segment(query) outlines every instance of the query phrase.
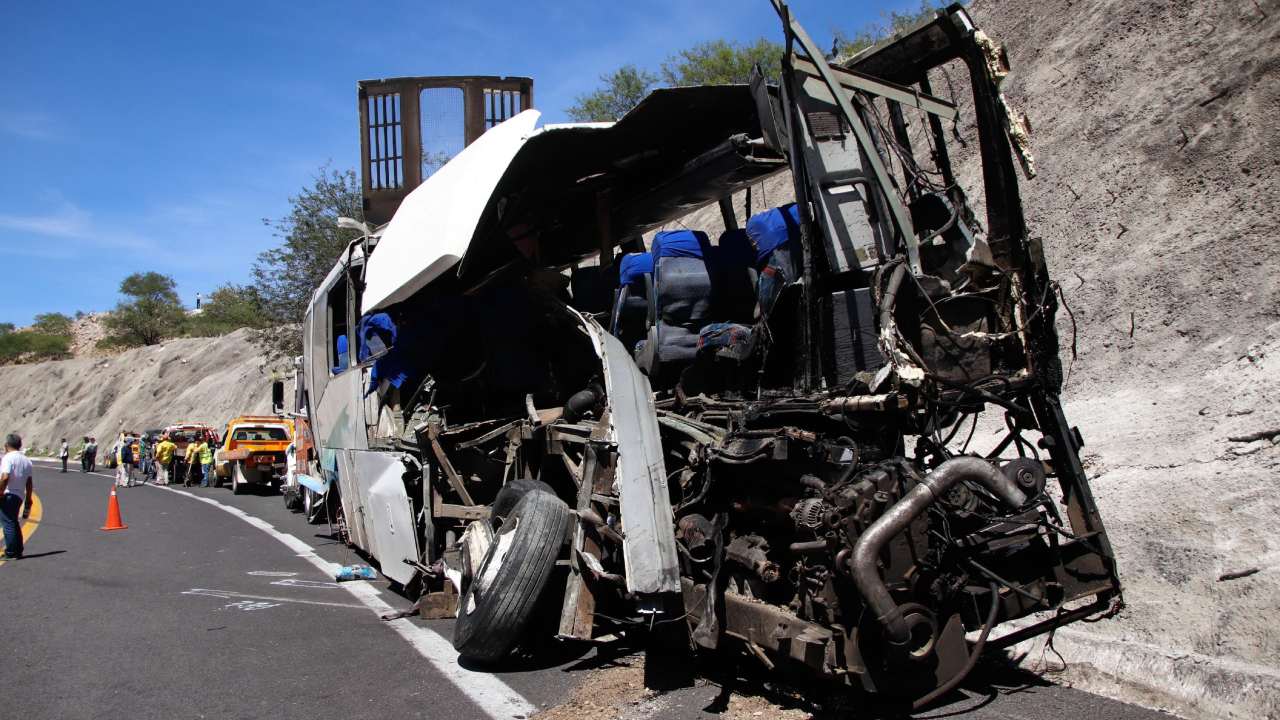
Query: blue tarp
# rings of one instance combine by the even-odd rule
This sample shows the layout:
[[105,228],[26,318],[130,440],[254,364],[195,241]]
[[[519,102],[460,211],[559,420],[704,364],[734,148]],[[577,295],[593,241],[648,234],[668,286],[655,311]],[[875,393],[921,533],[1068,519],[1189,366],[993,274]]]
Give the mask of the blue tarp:
[[370,374],[370,386],[366,394],[374,391],[382,380],[386,380],[393,387],[400,388],[409,377],[409,368],[404,361],[404,353],[399,350],[397,343],[398,332],[395,324],[387,313],[375,313],[362,318],[359,325],[359,336],[361,340],[358,356],[360,363],[381,352],[372,366]]
[[648,253],[631,253],[623,256],[619,264],[619,286],[627,286],[641,281],[644,274],[653,273],[654,263],[653,256]]
[[763,264],[776,248],[799,241],[799,218],[798,209],[795,202],[784,206],[753,215],[746,223],[746,234],[755,248],[757,265]]
[[703,258],[710,243],[707,235],[701,231],[683,230],[657,232],[654,238],[650,253],[654,259],[669,257],[682,257]]
[[375,313],[362,317],[359,326],[359,336],[361,340],[358,355],[358,361],[363,362],[373,355],[382,353],[395,345],[397,334],[396,326],[387,313]]
[[296,474],[296,478],[300,486],[305,487],[320,495],[327,493],[328,483],[328,479],[320,479],[304,474]]

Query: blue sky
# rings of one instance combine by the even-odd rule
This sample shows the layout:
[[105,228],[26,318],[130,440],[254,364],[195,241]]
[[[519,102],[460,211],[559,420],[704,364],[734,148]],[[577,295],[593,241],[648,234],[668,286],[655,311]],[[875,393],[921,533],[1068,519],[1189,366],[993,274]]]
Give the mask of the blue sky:
[[[508,2],[193,2],[0,2],[0,225],[0,265],[9,281],[0,304],[0,322],[27,323],[39,311],[109,310],[116,303],[119,280],[133,271],[155,270],[174,276],[185,303],[225,282],[245,283],[255,254],[277,242],[261,219],[283,216],[289,196],[308,183],[320,167],[357,168],[359,159],[355,81],[405,75],[492,74],[533,76],[535,104],[546,122],[562,121],[575,96],[594,88],[600,75],[628,62],[653,69],[674,52],[708,39],[780,39],[779,23],[767,0],[660,0],[620,3],[585,0]],[[851,31],[881,19],[884,10],[919,7],[917,0],[792,0],[792,10],[819,43],[827,47],[836,28]]]

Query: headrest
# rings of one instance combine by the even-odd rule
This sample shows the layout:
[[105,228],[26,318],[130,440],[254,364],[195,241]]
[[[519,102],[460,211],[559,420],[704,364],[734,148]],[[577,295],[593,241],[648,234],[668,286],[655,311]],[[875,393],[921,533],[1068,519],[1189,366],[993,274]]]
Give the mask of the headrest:
[[720,262],[730,267],[746,267],[754,264],[756,251],[751,242],[746,231],[742,229],[732,229],[724,232],[720,237],[718,243]]
[[746,234],[755,248],[757,263],[761,263],[776,249],[790,242],[799,241],[799,219],[798,208],[794,202],[786,205],[756,214],[749,218],[746,224]]
[[[653,255],[646,253],[630,253],[623,256],[619,263],[619,286],[627,286],[640,281],[644,274],[653,272],[654,263]],[[655,239],[655,248],[657,243]]]
[[709,240],[706,234],[700,231],[684,230],[660,231],[655,235],[650,253],[654,259],[666,257],[681,257],[704,258],[705,250],[709,245]]

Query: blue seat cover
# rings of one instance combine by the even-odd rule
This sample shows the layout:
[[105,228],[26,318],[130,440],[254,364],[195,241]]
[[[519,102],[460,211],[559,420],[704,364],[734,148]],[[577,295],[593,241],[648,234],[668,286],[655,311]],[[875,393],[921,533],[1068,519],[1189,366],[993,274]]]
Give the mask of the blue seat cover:
[[800,223],[798,209],[795,203],[790,204],[762,212],[750,217],[746,224],[746,234],[755,248],[757,265],[763,265],[777,248],[793,243],[798,243]]
[[654,257],[649,253],[630,253],[623,256],[619,264],[619,286],[627,286],[640,283],[644,275],[652,273],[654,268]]
[[704,258],[709,244],[709,237],[702,231],[684,230],[661,231],[655,234],[650,253],[655,260],[667,257],[677,257]]

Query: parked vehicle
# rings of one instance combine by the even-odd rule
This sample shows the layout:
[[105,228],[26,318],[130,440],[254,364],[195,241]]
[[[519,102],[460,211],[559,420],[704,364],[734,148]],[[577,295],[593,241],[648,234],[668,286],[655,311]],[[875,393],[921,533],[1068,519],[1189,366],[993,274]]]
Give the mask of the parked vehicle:
[[187,465],[185,461],[185,455],[188,445],[194,441],[204,440],[209,443],[211,447],[217,447],[219,443],[218,435],[212,427],[199,423],[176,423],[166,427],[163,432],[175,445],[173,482],[181,482],[187,472]]
[[317,514],[314,510],[320,505],[318,492],[323,492],[323,486],[309,488],[300,482],[299,475],[306,476],[316,459],[315,449],[308,420],[304,417],[295,417],[294,422],[295,430],[293,439],[286,451],[286,475],[281,489],[286,508],[293,510],[306,512],[308,519],[314,522]]
[[[560,638],[588,639],[616,622],[681,629],[701,648],[740,647],[772,665],[798,665],[837,682],[927,703],[961,681],[983,651],[1117,608],[1120,586],[1112,552],[1078,455],[1083,440],[1061,411],[1055,295],[1041,251],[1029,237],[1019,201],[1015,159],[1030,161],[999,90],[1001,54],[958,5],[841,65],[830,65],[779,0],[788,49],[777,84],[657,89],[615,124],[538,126],[526,79],[412,78],[360,83],[365,207],[378,227],[352,243],[313,296],[305,324],[299,412],[309,417],[318,447],[317,481],[340,497],[338,523],[347,541],[375,558],[388,579],[445,594],[443,564],[460,577],[454,646],[472,661],[496,662],[529,637],[540,601],[557,600]],[[414,188],[422,135],[399,119],[428,120],[417,99],[427,87],[459,87],[471,129],[477,107],[487,112],[469,146]],[[739,219],[728,197],[788,169],[798,202]],[[646,248],[642,235],[718,200],[728,229],[716,242],[696,231],[659,232]],[[982,413],[994,412],[1008,430],[999,445],[979,455],[960,438]],[[936,98],[932,82],[947,63],[969,73],[956,87],[972,97]],[[976,145],[950,145],[946,129],[964,106],[979,133]],[[966,188],[954,170],[967,154],[982,183]],[[1025,627],[992,641],[995,624],[1033,616]],[[399,133],[389,146],[373,126]]]
[[228,422],[223,433],[223,445],[214,452],[214,467],[219,486],[223,482],[230,482],[233,494],[242,494],[252,486],[278,487],[283,484],[286,472],[286,451],[294,438],[294,419],[278,416],[239,416]]

